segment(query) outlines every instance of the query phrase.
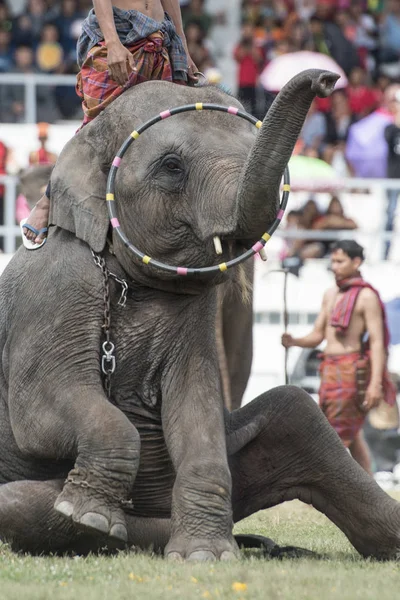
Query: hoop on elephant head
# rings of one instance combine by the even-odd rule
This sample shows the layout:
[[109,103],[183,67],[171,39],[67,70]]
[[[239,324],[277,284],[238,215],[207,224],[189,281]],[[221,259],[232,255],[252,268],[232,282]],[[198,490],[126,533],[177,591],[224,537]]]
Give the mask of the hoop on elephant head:
[[284,175],[283,192],[276,218],[270,227],[252,247],[232,260],[208,267],[189,267],[169,265],[151,257],[142,252],[131,243],[121,228],[116,212],[115,183],[117,173],[123,157],[129,147],[142,133],[153,125],[174,115],[185,112],[209,110],[223,112],[240,117],[255,125],[259,129],[263,122],[249,114],[235,107],[208,103],[197,103],[177,107],[160,113],[143,124],[131,133],[120,148],[112,163],[107,182],[106,201],[111,225],[126,247],[143,263],[176,274],[183,276],[199,274],[209,274],[219,272],[224,272],[260,252],[278,227],[283,217],[287,205],[290,188],[289,169],[285,168]]

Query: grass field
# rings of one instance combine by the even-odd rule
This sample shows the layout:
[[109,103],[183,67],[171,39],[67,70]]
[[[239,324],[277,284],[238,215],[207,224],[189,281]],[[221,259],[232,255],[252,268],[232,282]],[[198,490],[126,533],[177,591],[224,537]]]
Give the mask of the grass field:
[[281,545],[296,545],[318,552],[323,558],[267,560],[255,551],[245,551],[241,561],[229,563],[172,563],[148,555],[123,553],[114,557],[43,558],[12,554],[6,545],[0,546],[0,600],[170,600],[174,599],[245,600],[290,600],[338,599],[343,600],[393,600],[400,597],[400,564],[393,562],[381,563],[362,559],[351,546],[343,534],[322,515],[310,507],[295,501],[257,514],[235,527],[235,533],[258,533],[271,537]]

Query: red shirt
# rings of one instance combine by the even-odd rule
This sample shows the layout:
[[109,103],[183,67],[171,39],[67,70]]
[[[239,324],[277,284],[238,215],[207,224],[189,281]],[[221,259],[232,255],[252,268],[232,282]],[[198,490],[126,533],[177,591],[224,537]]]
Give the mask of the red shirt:
[[261,50],[256,49],[256,51],[259,55],[259,62],[253,57],[254,49],[251,54],[246,54],[245,56],[241,56],[241,48],[239,44],[234,51],[234,57],[238,64],[238,83],[239,87],[255,87],[257,83],[259,71],[259,67],[263,58]]
[[369,88],[366,86],[361,86],[354,89],[350,85],[347,89],[347,95],[351,112],[358,116],[364,116],[370,113],[377,107],[379,100],[378,93],[373,89]]

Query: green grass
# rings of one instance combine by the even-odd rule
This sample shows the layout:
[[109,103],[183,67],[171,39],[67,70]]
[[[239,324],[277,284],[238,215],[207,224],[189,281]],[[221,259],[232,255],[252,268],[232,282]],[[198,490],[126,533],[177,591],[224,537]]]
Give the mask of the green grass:
[[70,558],[40,557],[13,554],[6,545],[0,545],[0,600],[168,600],[177,599],[244,600],[248,599],[261,600],[289,599],[294,600],[326,599],[355,600],[393,600],[400,595],[400,563],[391,562],[381,563],[362,559],[351,546],[343,534],[328,520],[314,509],[295,501],[257,514],[238,525],[234,532],[259,533],[272,538],[281,545],[297,545],[322,554],[323,558],[267,560],[254,551],[245,551],[241,561],[229,563],[172,563],[144,554],[123,553],[113,557],[99,557],[95,556]]

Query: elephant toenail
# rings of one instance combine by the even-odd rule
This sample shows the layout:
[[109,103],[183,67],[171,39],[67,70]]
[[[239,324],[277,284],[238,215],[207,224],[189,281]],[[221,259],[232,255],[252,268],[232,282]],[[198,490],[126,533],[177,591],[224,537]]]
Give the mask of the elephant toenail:
[[169,552],[166,557],[167,559],[172,561],[181,562],[183,561],[183,557],[177,552]]
[[230,551],[223,551],[220,557],[221,562],[222,561],[237,560],[237,557],[234,552]]
[[114,525],[113,525],[109,533],[110,537],[126,542],[128,541],[128,536],[126,527],[122,524],[116,524]]
[[97,513],[89,512],[81,517],[77,522],[82,525],[89,528],[94,529],[103,533],[109,533],[109,523],[105,516]]
[[61,501],[58,505],[54,506],[54,508],[56,511],[69,518],[72,516],[73,512],[73,506],[71,502],[64,500],[65,501]]
[[188,558],[189,561],[214,561],[217,559],[216,558],[215,554],[210,551],[203,550],[199,550],[199,551],[192,552]]

